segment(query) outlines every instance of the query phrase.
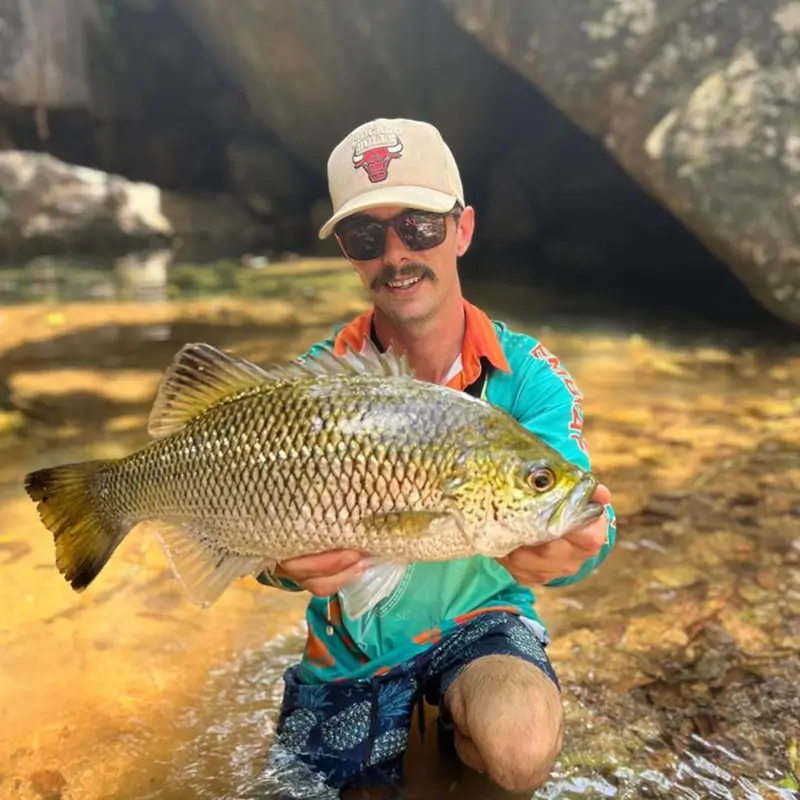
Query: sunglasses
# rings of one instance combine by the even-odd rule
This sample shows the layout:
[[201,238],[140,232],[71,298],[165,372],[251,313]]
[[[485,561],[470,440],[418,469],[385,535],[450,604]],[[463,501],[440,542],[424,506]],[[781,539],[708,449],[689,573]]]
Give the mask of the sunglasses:
[[438,246],[444,242],[447,234],[446,220],[451,214],[457,219],[460,209],[441,213],[413,210],[407,210],[387,220],[381,220],[365,215],[355,215],[339,222],[335,228],[335,232],[346,255],[351,259],[361,261],[372,260],[380,257],[384,254],[388,229],[392,228],[406,248],[412,251],[424,251]]

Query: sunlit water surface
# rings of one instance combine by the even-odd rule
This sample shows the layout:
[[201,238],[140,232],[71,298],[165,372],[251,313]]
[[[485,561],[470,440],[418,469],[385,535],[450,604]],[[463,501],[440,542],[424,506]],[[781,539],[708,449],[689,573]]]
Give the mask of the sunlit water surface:
[[[293,356],[365,306],[352,274],[336,263],[240,264],[198,268],[156,260],[118,262],[113,271],[84,270],[70,283],[58,261],[0,274],[0,482],[0,797],[76,800],[291,797],[323,796],[313,778],[288,769],[277,774],[263,771],[282,690],[281,675],[303,649],[302,598],[241,581],[208,611],[188,604],[145,526],[129,537],[89,591],[75,595],[54,568],[52,542],[20,487],[27,470],[67,460],[122,455],[145,442],[146,416],[161,372],[183,342],[204,340],[262,362]],[[579,309],[557,315],[548,298],[515,288],[467,287],[469,297],[516,327],[538,335],[565,362],[586,395],[587,434],[596,468],[614,492],[620,520],[620,545],[605,567],[580,586],[542,593],[541,612],[551,627],[551,656],[564,682],[569,732],[557,770],[536,797],[795,798],[800,712],[800,502],[799,345],[789,337],[771,339],[747,329],[694,333],[681,323],[662,322],[658,334],[589,318]],[[433,732],[421,743],[415,733],[407,760],[406,797],[507,797],[478,776],[437,755]]]

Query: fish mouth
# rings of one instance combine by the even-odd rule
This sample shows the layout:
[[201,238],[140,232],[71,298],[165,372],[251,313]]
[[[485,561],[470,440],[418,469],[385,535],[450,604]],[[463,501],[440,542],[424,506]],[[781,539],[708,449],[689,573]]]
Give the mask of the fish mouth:
[[592,474],[586,474],[576,485],[563,501],[559,504],[551,518],[549,527],[551,532],[554,536],[559,537],[585,526],[601,516],[605,507],[600,503],[590,500],[598,485],[598,481]]

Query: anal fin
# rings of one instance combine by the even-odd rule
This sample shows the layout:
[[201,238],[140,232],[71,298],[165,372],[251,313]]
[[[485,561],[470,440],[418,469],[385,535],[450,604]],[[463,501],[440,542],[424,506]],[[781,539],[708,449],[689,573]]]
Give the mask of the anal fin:
[[373,558],[362,574],[339,589],[339,595],[343,614],[352,619],[358,619],[375,609],[378,604],[392,595],[401,583],[409,565],[399,561]]
[[191,600],[201,606],[206,607],[214,603],[236,578],[260,573],[268,563],[264,557],[242,556],[226,552],[199,531],[187,525],[173,525],[162,521],[154,524],[157,536],[166,554],[172,570]]

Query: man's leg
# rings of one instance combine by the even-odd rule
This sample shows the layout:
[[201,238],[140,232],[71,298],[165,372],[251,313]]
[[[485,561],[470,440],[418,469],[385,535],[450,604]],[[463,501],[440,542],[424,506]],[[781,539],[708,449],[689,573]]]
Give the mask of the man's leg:
[[275,783],[288,786],[300,783],[306,792],[317,792],[316,796],[328,798],[331,790],[397,784],[402,780],[402,761],[407,742],[417,684],[415,678],[398,667],[379,678],[323,684],[304,684],[299,680],[297,667],[291,667],[284,675],[284,695],[275,737],[268,760],[268,769]]
[[563,713],[558,682],[540,638],[530,625],[509,613],[490,613],[476,618],[454,636],[437,663],[432,663],[427,694],[432,703],[439,702],[443,729],[452,726],[456,753],[467,766],[484,773],[495,783],[510,792],[531,792],[545,783],[561,748],[563,739]]
[[444,698],[454,723],[454,744],[459,758],[468,766],[487,775],[495,783],[510,792],[533,791],[545,783],[562,746],[563,736],[563,712],[559,693],[551,679],[535,666],[512,655],[487,655],[472,661],[451,684]]

